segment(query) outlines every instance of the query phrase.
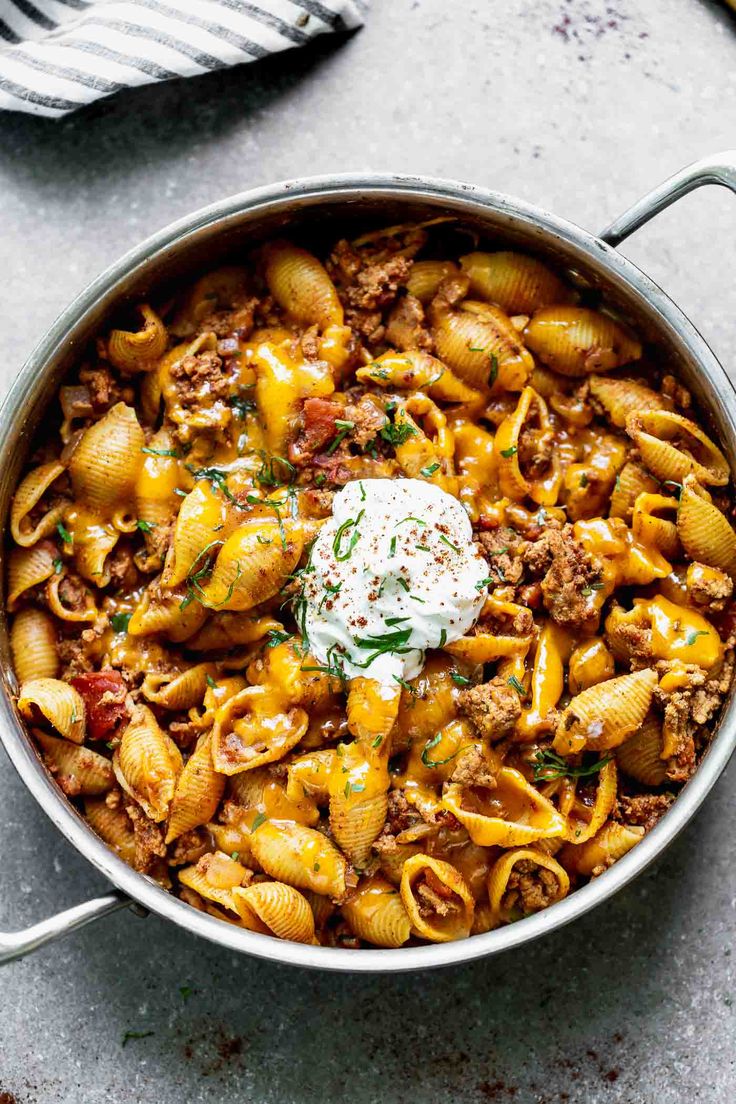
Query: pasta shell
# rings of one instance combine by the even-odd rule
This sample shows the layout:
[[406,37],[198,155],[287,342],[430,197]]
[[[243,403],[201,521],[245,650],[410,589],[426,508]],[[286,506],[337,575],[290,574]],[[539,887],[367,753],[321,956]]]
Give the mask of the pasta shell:
[[578,844],[593,837],[612,813],[616,802],[618,779],[616,764],[612,758],[597,771],[597,782],[593,806],[574,797],[566,814],[567,817],[564,838]]
[[560,854],[560,859],[566,868],[582,876],[592,876],[602,872],[629,851],[643,838],[646,830],[642,827],[625,825],[614,821],[609,821],[594,838],[578,846],[567,844]]
[[205,549],[220,548],[220,534],[227,518],[226,501],[207,480],[199,480],[192,491],[182,499],[172,538],[161,577],[161,585],[168,587],[175,587],[184,581],[198,558],[202,556]]
[[271,631],[283,631],[283,624],[269,616],[255,616],[251,614],[231,613],[215,613],[206,625],[187,641],[187,649],[193,651],[214,651],[254,643],[261,640]]
[[110,570],[108,558],[118,542],[120,534],[114,524],[102,522],[98,516],[86,510],[77,510],[71,525],[72,530],[75,565],[80,575],[98,587],[106,587],[110,581]]
[[527,782],[520,772],[510,767],[501,767],[497,777],[497,788],[491,791],[477,791],[457,783],[446,785],[441,805],[454,815],[465,827],[472,841],[480,846],[498,846],[507,847],[520,846],[538,840],[562,835],[565,828],[565,820],[552,803]]
[[[552,856],[530,848],[517,848],[508,851],[495,861],[488,878],[488,892],[490,908],[496,922],[507,922],[512,918],[509,914],[516,905],[510,905],[508,900],[509,892],[509,882],[517,864],[532,865],[553,874],[557,887],[553,895],[542,907],[548,907],[566,896],[570,887],[570,879],[565,869]],[[526,870],[522,876],[530,877],[532,873]],[[538,911],[537,907],[530,911]]]
[[525,429],[538,437],[540,443],[553,435],[545,400],[530,387],[525,387],[520,396],[516,409],[501,422],[495,437],[495,447],[499,484],[502,494],[516,501],[529,497],[541,505],[554,505],[557,501],[562,479],[562,472],[556,450],[554,450],[546,473],[527,478],[522,471],[520,446],[522,433]]
[[81,744],[84,740],[86,727],[84,702],[77,690],[66,682],[55,678],[37,678],[25,683],[21,686],[18,702],[18,708],[24,719],[35,724],[45,721],[66,739],[76,744]]
[[659,489],[659,482],[640,465],[632,461],[628,461],[617,475],[614,488],[611,494],[609,516],[613,518],[620,518],[630,523],[635,502],[639,495],[643,493],[656,493]]
[[263,249],[265,277],[269,290],[281,307],[300,323],[308,325],[317,324],[322,330],[331,325],[343,325],[343,310],[336,289],[323,265],[310,253],[285,241],[273,241]]
[[225,789],[225,777],[214,770],[211,751],[211,734],[207,733],[200,737],[194,751],[178,776],[176,787],[171,804],[165,843],[169,844],[180,835],[211,820],[217,809]]
[[545,308],[535,313],[524,331],[524,338],[529,349],[547,366],[562,375],[577,377],[596,372],[609,371],[639,359],[642,354],[642,345],[629,331],[609,316],[588,308],[562,305]]
[[171,593],[163,592],[154,584],[143,593],[128,624],[128,635],[135,637],[161,633],[175,643],[187,640],[199,630],[207,618],[207,611],[201,602],[190,600],[182,591]]
[[274,708],[273,700],[263,687],[250,686],[230,698],[217,712],[213,732],[213,760],[216,770],[228,776],[279,760],[301,740],[309,725],[309,716],[303,709],[295,708],[280,712]]
[[[177,510],[177,491],[180,477],[179,466],[172,434],[167,429],[161,428],[150,440],[143,455],[143,462],[136,482],[135,493],[135,503],[137,518],[150,526],[165,528]],[[186,500],[180,500],[182,509]]]
[[411,922],[399,894],[394,886],[379,875],[374,875],[362,881],[343,905],[341,911],[354,933],[362,940],[375,946],[387,948],[398,948],[407,942],[411,934]]
[[130,866],[134,865],[136,852],[135,837],[130,819],[122,806],[109,807],[104,799],[87,799],[84,803],[85,817],[96,833]]
[[49,610],[56,618],[70,623],[93,622],[97,621],[98,613],[94,598],[90,590],[86,588],[84,594],[85,605],[79,607],[66,605],[62,598],[60,589],[65,578],[65,572],[61,574],[55,574],[46,582],[46,599]]
[[663,744],[661,719],[654,713],[650,711],[639,730],[616,749],[616,759],[621,769],[630,777],[646,786],[658,786],[663,784],[666,778],[666,764],[662,759]]
[[180,309],[176,313],[169,328],[178,337],[185,337],[193,335],[202,320],[211,312],[235,307],[247,296],[249,283],[248,271],[244,267],[234,266],[223,266],[204,275],[197,280]]
[[694,478],[687,476],[683,483],[677,518],[677,532],[683,548],[691,559],[725,571],[731,578],[736,578],[736,533],[721,511],[712,503],[705,499]]
[[404,865],[400,888],[400,895],[414,934],[434,942],[445,942],[467,937],[470,933],[474,915],[474,901],[467,884],[457,869],[451,864],[425,854],[419,854],[407,859]]
[[329,781],[330,828],[334,839],[356,868],[365,868],[370,857],[372,844],[380,833],[386,820],[389,780],[386,757],[379,758],[357,742],[351,745],[340,745],[334,759]]
[[370,678],[358,677],[350,681],[347,699],[347,720],[349,731],[359,741],[370,747],[380,747],[391,731],[397,718],[402,694],[399,686],[390,687]]
[[15,548],[9,553],[8,574],[8,587],[7,608],[12,613],[17,607],[19,598],[29,590],[50,578],[55,572],[56,550],[51,542],[45,541],[27,549]]
[[590,395],[603,409],[614,426],[624,428],[628,415],[641,411],[664,410],[671,409],[671,401],[665,396],[632,379],[609,378],[593,374],[589,378]]
[[132,498],[143,459],[142,449],[145,444],[145,438],[133,408],[120,401],[83,433],[69,460],[69,470],[76,499],[83,505],[105,517],[110,517],[115,510]]
[[207,689],[209,680],[216,674],[215,664],[200,663],[179,672],[158,674],[152,673],[146,675],[141,687],[141,692],[146,699],[168,710],[185,710],[201,703]]
[[113,768],[119,783],[142,807],[147,816],[156,823],[166,820],[175,794],[178,777],[182,770],[182,760],[180,752],[174,743],[160,728],[152,712],[145,706],[140,705],[123,733],[120,745],[113,757]]
[[13,620],[10,632],[10,642],[14,669],[18,680],[21,684],[40,678],[56,678],[59,668],[58,641],[56,628],[53,619],[44,611],[29,607],[18,612]]
[[583,691],[574,697],[563,713],[558,724],[553,745],[557,754],[568,755],[584,750],[603,750],[616,747],[641,726],[650,706],[657,680],[656,672],[651,667],[602,682]]
[[730,474],[727,460],[719,448],[698,425],[679,414],[664,410],[629,414],[626,424],[626,431],[639,449],[643,463],[663,482],[681,483],[692,473],[701,484],[724,486],[729,482]]
[[470,290],[481,298],[497,304],[509,314],[529,314],[551,304],[565,304],[574,300],[574,293],[552,270],[534,257],[510,251],[489,252],[472,252],[460,258],[461,269],[470,278]]
[[574,648],[570,656],[568,667],[568,687],[572,695],[577,695],[583,690],[614,677],[615,673],[615,665],[614,658],[605,642],[599,637],[593,637]]
[[368,382],[380,387],[413,391],[420,390],[426,392],[432,399],[449,403],[475,403],[483,397],[481,392],[469,386],[456,376],[441,361],[427,353],[417,350],[408,350],[401,353],[388,352],[356,371],[356,378],[363,382]]
[[379,867],[381,872],[391,884],[398,886],[400,884],[404,865],[411,856],[423,853],[424,845],[422,841],[397,844],[390,849],[382,850],[379,855]]
[[[653,545],[669,560],[679,559],[680,546],[675,519],[678,509],[678,500],[661,494],[643,493],[637,497],[632,514],[632,528],[635,538],[645,545]],[[673,515],[672,519],[664,515],[669,513]]]
[[299,638],[295,637],[275,646],[267,645],[263,654],[263,659],[249,668],[248,674],[251,682],[279,687],[284,704],[291,706],[299,705],[309,710],[324,710],[333,702],[335,694],[343,687],[339,679],[332,678],[319,670],[304,670],[317,665],[316,660],[303,652]]
[[44,760],[63,792],[69,796],[88,795],[97,795],[107,792],[113,787],[115,780],[110,760],[86,747],[81,747],[66,740],[53,737],[39,730],[34,730],[33,735],[42,750]]
[[[336,759],[336,751],[330,747],[309,752],[292,760],[288,765],[288,779],[286,787],[286,796],[295,801],[308,797],[319,805],[327,805],[329,801],[329,777]],[[233,780],[247,779],[252,772],[236,776]]]
[[178,873],[179,883],[193,890],[206,900],[211,901],[232,912],[237,912],[232,892],[250,877],[248,871],[240,862],[221,852],[205,854],[195,865],[183,868]]
[[112,330],[107,341],[107,357],[114,366],[124,372],[149,371],[157,360],[164,354],[168,341],[166,328],[161,320],[149,305],[143,304],[138,308],[143,321],[143,326],[139,331]]
[[437,355],[461,380],[474,388],[492,387],[498,390],[521,390],[533,369],[533,360],[510,320],[500,309],[484,304],[478,304],[480,311],[473,309],[473,304],[465,300],[460,309],[448,308],[436,300],[429,312]]
[[267,819],[256,826],[255,820],[251,840],[251,848],[254,857],[266,873],[276,880],[340,901],[345,898],[347,866],[345,859],[325,835],[317,830],[285,821],[272,821]]
[[29,516],[55,481],[66,470],[60,461],[51,461],[32,470],[20,483],[12,500],[10,514],[10,531],[15,542],[22,547],[30,547],[54,532],[58,521],[63,517],[64,503],[47,509],[40,518],[33,520]]
[[249,610],[276,594],[295,567],[300,557],[303,544],[300,536],[294,531],[283,538],[278,525],[274,523],[262,523],[258,525],[244,525],[237,529],[225,542],[217,556],[209,582],[200,588],[202,603],[209,608],[239,611]]
[[454,262],[428,259],[414,262],[407,278],[406,284],[407,292],[425,305],[435,296],[440,285],[445,279],[459,275],[460,270]]
[[264,791],[271,779],[270,773],[265,765],[230,777],[228,784],[228,791],[234,801],[244,808],[257,808],[262,804]]
[[254,915],[266,928],[268,933],[279,938],[302,943],[313,944],[315,940],[315,928],[312,910],[306,898],[297,890],[286,884],[274,881],[255,883],[245,888],[237,888],[233,890],[233,900],[240,917],[247,923]]

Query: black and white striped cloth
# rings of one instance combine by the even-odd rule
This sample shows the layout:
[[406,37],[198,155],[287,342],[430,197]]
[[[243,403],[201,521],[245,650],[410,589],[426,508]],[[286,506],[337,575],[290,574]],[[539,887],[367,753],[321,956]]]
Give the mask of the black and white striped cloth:
[[307,42],[319,34],[358,28],[365,0],[0,0],[0,108],[57,118],[126,87],[194,75],[255,60]]

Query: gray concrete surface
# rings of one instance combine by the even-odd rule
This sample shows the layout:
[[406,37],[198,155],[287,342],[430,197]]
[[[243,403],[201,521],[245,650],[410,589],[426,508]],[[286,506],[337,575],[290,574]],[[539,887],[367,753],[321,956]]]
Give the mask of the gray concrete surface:
[[[425,975],[357,979],[290,971],[234,957],[157,921],[121,914],[3,971],[0,977],[0,1100],[5,1104],[133,1104],[385,1102],[678,1104],[683,1101],[728,1102],[736,1097],[736,979],[734,969],[733,766],[699,816],[655,868],[605,908],[540,944],[468,968]],[[58,123],[17,116],[0,116],[0,374],[5,386],[60,308],[99,270],[143,236],[191,209],[229,193],[280,178],[334,170],[387,168],[464,178],[518,194],[596,229],[654,182],[699,155],[736,144],[736,21],[722,5],[704,0],[375,0],[365,29],[344,44],[331,41],[260,66],[135,92]],[[692,195],[629,243],[626,250],[671,292],[729,365],[734,355],[736,201],[721,190]],[[0,755],[0,928],[16,928],[101,891],[101,881],[53,830]],[[121,1046],[125,1031],[152,1033]]]

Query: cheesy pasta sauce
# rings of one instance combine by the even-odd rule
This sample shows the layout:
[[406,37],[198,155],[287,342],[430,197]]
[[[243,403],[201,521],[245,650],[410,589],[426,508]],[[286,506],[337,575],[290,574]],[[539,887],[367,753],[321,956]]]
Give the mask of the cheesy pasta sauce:
[[143,303],[100,338],[59,393],[57,430],[45,428],[12,503],[7,593],[19,710],[46,766],[98,834],[126,861],[198,909],[266,936],[351,948],[467,938],[553,905],[628,852],[659,819],[696,768],[731,684],[736,537],[730,517],[728,464],[676,379],[658,367],[626,324],[534,257],[498,249],[466,252],[468,238],[449,220],[371,232],[317,253],[286,240],[271,241],[237,263],[204,274],[173,301]]

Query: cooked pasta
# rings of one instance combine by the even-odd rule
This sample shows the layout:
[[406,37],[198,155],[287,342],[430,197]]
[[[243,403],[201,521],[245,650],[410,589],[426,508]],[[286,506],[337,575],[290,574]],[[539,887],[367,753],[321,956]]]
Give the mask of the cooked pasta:
[[58,439],[46,428],[17,487],[11,511],[6,601],[20,715],[48,771],[102,839],[124,860],[195,908],[261,936],[329,946],[393,948],[472,937],[552,906],[625,855],[662,816],[699,763],[733,678],[735,550],[727,460],[683,389],[609,306],[541,259],[467,240],[448,218],[372,231],[324,252],[305,241],[272,240],[160,302],[155,296],[114,320],[61,389]]

